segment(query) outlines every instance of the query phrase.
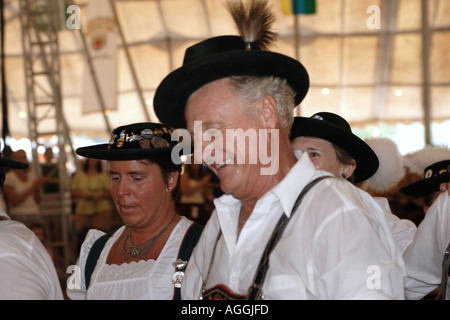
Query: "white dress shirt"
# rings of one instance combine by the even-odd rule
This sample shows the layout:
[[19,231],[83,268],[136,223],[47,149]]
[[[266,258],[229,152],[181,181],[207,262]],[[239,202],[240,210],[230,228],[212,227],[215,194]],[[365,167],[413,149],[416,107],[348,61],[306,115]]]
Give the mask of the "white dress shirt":
[[386,219],[390,230],[396,243],[399,248],[402,254],[406,249],[412,242],[414,238],[417,228],[415,224],[411,220],[405,219],[401,219],[397,216],[392,213],[390,207],[389,203],[387,199],[383,197],[374,197],[374,199],[384,210]]
[[[62,292],[58,277],[52,260],[48,252],[34,233],[24,225],[19,222],[11,220],[0,221],[0,300],[63,300]],[[7,217],[1,208],[0,210],[0,217]]]
[[[427,212],[424,219],[420,224],[417,230],[413,243],[405,250],[404,257],[407,269],[406,288],[406,299],[420,299],[436,288],[441,283],[442,269],[442,263],[445,251],[450,242],[450,197],[445,191],[437,198]],[[450,288],[447,286],[447,299],[450,299]]]
[[[305,197],[301,205],[290,220],[282,237],[270,256],[269,268],[263,287],[264,299],[404,299],[404,281],[405,271],[403,259],[390,232],[382,207],[376,204],[372,197],[347,181],[331,178],[318,183]],[[252,281],[262,253],[275,225],[283,212],[289,217],[298,195],[305,186],[316,177],[329,174],[315,169],[308,156],[304,154],[280,184],[258,200],[251,215],[243,227],[238,239],[238,221],[241,205],[240,201],[228,195],[223,196],[215,201],[216,208],[205,228],[188,265],[182,288],[182,299],[197,299],[201,296],[202,282],[207,279],[206,289],[219,285],[225,286],[234,293],[245,295]],[[224,233],[217,243],[215,258],[208,276],[209,266],[219,229]]]

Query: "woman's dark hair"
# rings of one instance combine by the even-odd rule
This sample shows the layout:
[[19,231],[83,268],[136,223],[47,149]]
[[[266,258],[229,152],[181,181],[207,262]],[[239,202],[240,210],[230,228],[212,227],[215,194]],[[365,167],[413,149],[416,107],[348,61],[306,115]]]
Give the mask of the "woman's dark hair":
[[179,172],[178,179],[176,185],[172,191],[172,195],[174,199],[177,199],[180,187],[181,170],[182,168],[181,163],[179,166],[172,161],[171,154],[163,154],[155,156],[150,159],[140,160],[144,163],[153,163],[157,165],[160,169],[161,173],[167,187],[168,183],[169,175],[174,172]]

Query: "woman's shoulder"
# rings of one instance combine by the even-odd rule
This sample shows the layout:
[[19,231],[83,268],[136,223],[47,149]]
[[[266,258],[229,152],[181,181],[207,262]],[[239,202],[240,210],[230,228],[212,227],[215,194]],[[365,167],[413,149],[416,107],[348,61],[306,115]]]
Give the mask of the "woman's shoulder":
[[177,231],[184,234],[185,233],[189,230],[189,229],[195,222],[191,220],[184,216],[181,216],[181,218],[177,225],[176,229],[178,229]]
[[[107,234],[103,231],[101,231],[96,229],[92,229],[87,232],[87,233],[83,243],[82,244],[80,250],[79,258],[80,266],[84,266],[84,265],[91,250],[95,242],[101,237]],[[115,241],[125,227],[123,226],[111,233],[111,241]]]

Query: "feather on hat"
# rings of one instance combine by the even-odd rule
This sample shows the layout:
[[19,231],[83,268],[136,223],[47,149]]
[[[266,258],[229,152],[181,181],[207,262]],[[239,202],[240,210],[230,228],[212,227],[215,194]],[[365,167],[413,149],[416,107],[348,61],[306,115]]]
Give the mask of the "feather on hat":
[[445,146],[427,146],[422,149],[406,154],[403,158],[403,162],[404,166],[408,168],[410,172],[420,175],[422,175],[425,169],[429,166],[435,163],[446,160],[450,160],[450,148]]
[[368,191],[380,193],[387,192],[398,184],[403,178],[405,174],[405,169],[402,162],[402,157],[395,142],[387,138],[369,138],[364,140],[376,154],[379,160],[379,167],[373,176],[364,182],[363,188]]

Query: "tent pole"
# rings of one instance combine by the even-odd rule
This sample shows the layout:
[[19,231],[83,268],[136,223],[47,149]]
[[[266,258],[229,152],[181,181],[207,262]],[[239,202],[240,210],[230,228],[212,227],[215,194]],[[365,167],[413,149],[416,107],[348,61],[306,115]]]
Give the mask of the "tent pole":
[[429,24],[429,20],[428,13],[429,13],[427,0],[422,0],[422,11],[421,9],[422,15],[422,68],[423,78],[422,89],[423,113],[424,117],[423,118],[425,133],[425,145],[431,145],[432,141],[431,124],[431,107],[430,84],[430,67],[429,65],[430,61],[431,35]]
[[[295,55],[295,59],[299,61],[300,61],[300,41],[299,22],[299,14],[294,14],[294,39]],[[294,110],[295,110],[295,112],[294,116],[301,116],[301,110],[300,106],[297,106]]]
[[399,4],[397,0],[384,1],[383,10],[380,14],[385,18],[382,22],[382,27],[379,31],[379,42],[375,78],[375,88],[373,102],[372,115],[373,117],[379,125],[384,121],[389,102],[389,92],[391,85],[391,75],[394,47],[394,38],[392,34],[396,27],[397,23],[397,18],[399,10]]
[[116,8],[115,7],[114,0],[110,0],[110,3],[115,21],[119,32],[125,53],[133,80],[135,86],[138,93],[139,98],[141,102],[142,108],[147,121],[149,122],[151,121],[150,116],[146,107],[146,102],[143,93],[142,89],[139,83],[135,68],[132,61],[131,56],[129,52],[129,48],[124,36],[118,17]]
[[99,85],[97,76],[92,62],[92,58],[90,54],[89,50],[84,34],[80,28],[79,31],[82,41],[84,51],[88,65],[93,81],[94,86],[98,97],[102,113],[104,118],[108,133],[112,132],[111,126],[109,122],[109,120],[106,114],[106,108],[102,92]]

